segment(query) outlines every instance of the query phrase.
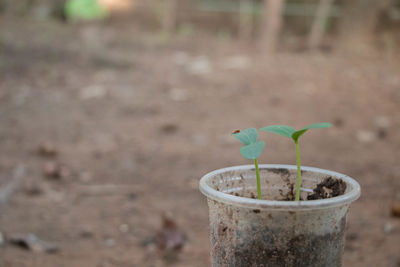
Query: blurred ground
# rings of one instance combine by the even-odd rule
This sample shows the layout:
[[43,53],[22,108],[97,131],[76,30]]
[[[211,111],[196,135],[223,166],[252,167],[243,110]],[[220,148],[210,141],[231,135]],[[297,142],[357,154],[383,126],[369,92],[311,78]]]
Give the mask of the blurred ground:
[[[209,266],[208,211],[205,199],[198,191],[199,177],[217,168],[248,163],[239,154],[239,145],[229,134],[236,129],[286,123],[298,127],[321,121],[334,122],[335,128],[316,131],[305,136],[301,147],[303,164],[338,171],[356,178],[362,185],[362,196],[352,207],[349,214],[348,233],[344,262],[345,267],[377,266],[400,267],[400,220],[390,216],[391,203],[400,192],[400,168],[398,162],[400,154],[400,65],[398,60],[376,54],[363,58],[333,54],[280,53],[275,58],[262,58],[251,45],[239,45],[232,40],[205,35],[182,36],[173,42],[156,33],[150,34],[124,23],[101,25],[90,24],[70,26],[18,20],[2,21],[0,60],[0,185],[9,182],[14,168],[23,165],[26,170],[19,190],[13,195],[9,205],[1,207],[0,230],[5,235],[13,233],[32,233],[59,246],[61,250],[56,254],[37,253],[12,246],[0,246],[0,266],[36,266],[40,267],[67,266]],[[160,215],[166,211],[172,213],[177,223],[187,235],[188,241],[176,262],[168,263],[160,258],[148,241],[160,227]],[[271,135],[263,134],[267,147],[260,160],[264,163],[295,163],[294,148],[287,140]],[[48,172],[54,164],[62,164],[61,178],[44,177],[43,168]],[[39,155],[38,148],[47,142],[56,148],[57,156]]]

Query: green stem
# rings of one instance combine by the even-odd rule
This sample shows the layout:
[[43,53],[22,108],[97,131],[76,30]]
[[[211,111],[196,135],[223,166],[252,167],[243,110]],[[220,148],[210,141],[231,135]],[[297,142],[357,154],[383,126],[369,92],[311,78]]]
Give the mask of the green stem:
[[257,183],[257,189],[258,199],[262,200],[261,189],[260,175],[259,170],[258,163],[257,159],[254,159],[255,169],[256,169]]
[[301,178],[301,168],[300,157],[299,146],[298,141],[295,141],[296,149],[297,167],[297,176],[296,193],[295,200],[298,201],[300,200],[300,196]]

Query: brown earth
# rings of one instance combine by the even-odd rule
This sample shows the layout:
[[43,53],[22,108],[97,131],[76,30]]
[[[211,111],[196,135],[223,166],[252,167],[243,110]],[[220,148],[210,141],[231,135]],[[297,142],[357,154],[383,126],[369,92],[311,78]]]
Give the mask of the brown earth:
[[[336,124],[332,129],[312,131],[303,137],[301,146],[302,164],[339,171],[356,178],[362,186],[362,196],[350,209],[344,265],[349,267],[374,266],[400,267],[400,220],[390,216],[390,205],[400,192],[400,106],[400,67],[398,60],[377,54],[363,58],[333,54],[306,54],[282,53],[272,58],[261,57],[254,46],[236,44],[234,40],[209,36],[204,34],[181,36],[172,41],[157,33],[146,33],[130,24],[84,25],[71,26],[16,20],[3,20],[0,38],[0,187],[8,183],[16,166],[24,166],[25,171],[21,184],[8,205],[1,206],[0,231],[6,236],[15,233],[32,233],[59,246],[60,252],[53,254],[37,253],[8,245],[0,247],[0,266],[37,266],[43,267],[66,266],[159,266],[196,267],[209,266],[208,210],[205,199],[198,191],[199,177],[216,168],[249,163],[240,156],[238,143],[229,134],[234,130],[280,123],[299,127],[316,122],[327,121]],[[175,262],[163,260],[150,241],[161,226],[160,216],[165,212],[172,213],[177,224],[187,235],[186,245]],[[261,138],[266,141],[266,149],[259,163],[295,163],[294,147],[287,139],[262,133]],[[52,144],[58,153],[42,153],[41,144]]]
[[346,189],[346,184],[343,180],[339,179],[335,179],[331,177],[327,177],[313,189],[313,194],[307,196],[307,199],[310,200],[323,199],[330,198],[342,195],[345,193]]

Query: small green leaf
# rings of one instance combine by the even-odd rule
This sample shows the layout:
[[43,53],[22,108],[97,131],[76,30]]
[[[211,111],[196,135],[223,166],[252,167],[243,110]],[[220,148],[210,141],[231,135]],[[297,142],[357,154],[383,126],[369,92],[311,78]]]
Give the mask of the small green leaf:
[[233,136],[239,140],[242,144],[247,145],[257,142],[258,136],[257,130],[254,128],[249,128],[239,131],[235,131],[233,134]]
[[302,129],[295,132],[291,135],[292,139],[296,142],[298,142],[299,137],[301,136],[310,129],[317,128],[328,128],[332,126],[330,123],[322,122],[324,123],[317,123],[309,125]]
[[259,157],[263,150],[265,145],[265,142],[263,141],[257,141],[257,142],[246,145],[240,148],[240,152],[242,156],[246,158],[246,159],[253,160]]
[[306,126],[304,129],[320,128],[328,128],[332,126],[332,124],[325,122],[321,122],[323,123],[317,123]]
[[291,137],[292,137],[292,139],[296,142],[298,142],[299,137],[305,133],[308,129],[303,129],[298,131],[297,131],[293,133]]
[[295,129],[289,126],[283,125],[271,125],[273,126],[269,126],[261,128],[260,130],[269,132],[277,134],[283,136],[291,138],[293,133],[296,131]]

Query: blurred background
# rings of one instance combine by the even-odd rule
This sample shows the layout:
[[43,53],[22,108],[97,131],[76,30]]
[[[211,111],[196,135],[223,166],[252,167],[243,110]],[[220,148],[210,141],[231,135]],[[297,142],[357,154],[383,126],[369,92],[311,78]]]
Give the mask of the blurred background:
[[[346,267],[377,266],[400,267],[400,56],[400,1],[395,0],[59,0],[0,0],[0,267],[27,266],[143,267],[152,266],[209,267],[208,209],[205,199],[197,190],[200,177],[211,170],[234,165],[251,164],[239,155],[240,144],[230,135],[233,130],[275,124],[286,124],[298,128],[312,123],[326,121],[335,124],[331,129],[311,132],[304,137],[301,148],[303,164],[341,172],[356,178],[362,186],[362,197],[350,208],[344,263]],[[265,133],[260,136],[267,144],[259,162],[296,164],[293,142]]]

